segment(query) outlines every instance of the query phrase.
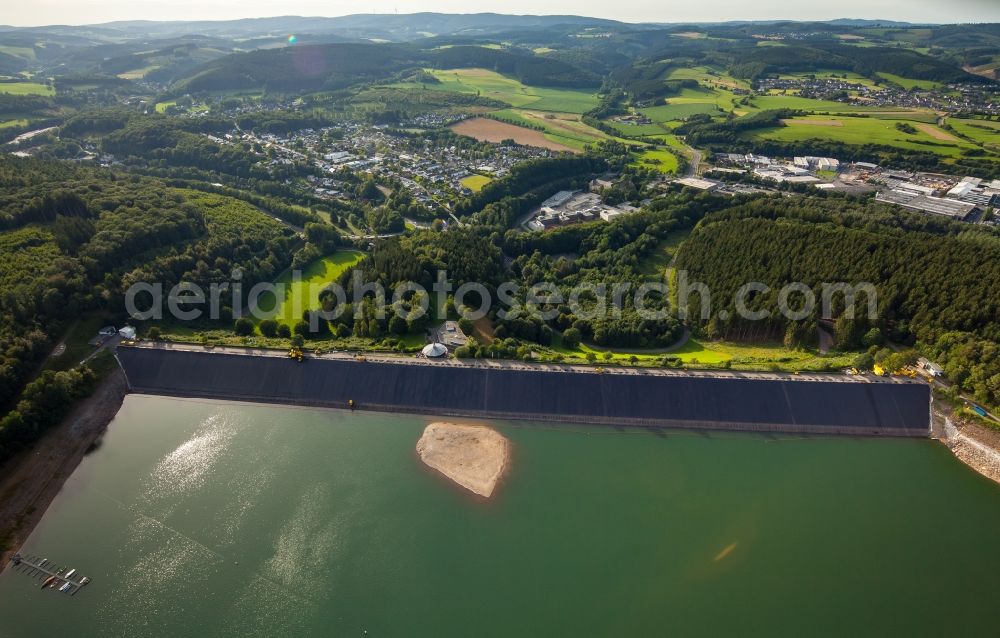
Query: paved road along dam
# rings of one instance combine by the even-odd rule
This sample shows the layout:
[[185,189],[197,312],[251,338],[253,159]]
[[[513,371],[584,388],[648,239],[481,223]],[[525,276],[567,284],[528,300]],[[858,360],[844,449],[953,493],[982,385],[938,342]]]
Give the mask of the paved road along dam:
[[646,373],[624,374],[615,372],[531,370],[438,364],[380,363],[341,359],[309,359],[300,363],[287,358],[149,348],[120,347],[117,354],[134,393],[154,394],[344,408],[352,399],[357,409],[436,415],[602,424],[824,434],[899,436],[928,436],[930,416],[930,390],[925,384],[838,380],[822,381],[758,376],[740,373],[738,377],[689,374],[667,375]]

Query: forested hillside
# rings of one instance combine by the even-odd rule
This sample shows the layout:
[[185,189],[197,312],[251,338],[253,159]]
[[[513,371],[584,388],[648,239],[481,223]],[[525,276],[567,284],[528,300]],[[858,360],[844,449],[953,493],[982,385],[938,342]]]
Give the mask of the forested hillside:
[[[905,230],[885,217],[864,219],[863,209],[853,211],[842,205],[803,211],[786,202],[763,200],[707,217],[678,253],[678,267],[688,270],[690,280],[706,283],[711,291],[712,312],[708,320],[700,319],[701,299],[693,295],[690,318],[706,336],[742,339],[782,338],[794,343],[804,335],[812,335],[821,316],[822,283],[872,283],[877,291],[877,318],[869,322],[865,296],[858,299],[856,319],[845,318],[841,297],[828,318],[836,321],[835,337],[840,348],[855,349],[889,341],[907,345],[920,344],[923,350],[940,355],[949,377],[983,401],[994,404],[1000,402],[1000,309],[1000,241],[995,236],[963,230],[947,222],[920,224]],[[778,313],[778,292],[790,282],[802,282],[814,291],[817,304],[808,317],[796,323]],[[739,318],[734,303],[737,290],[748,282],[762,282],[771,291],[750,295],[748,308],[767,312],[765,321],[752,321]]]
[[187,91],[250,90],[285,91],[330,90],[389,77],[395,73],[424,66],[439,68],[463,68],[482,67],[515,77],[529,85],[576,87],[598,87],[602,77],[586,69],[557,59],[534,55],[529,52],[492,49],[477,45],[425,49],[412,45],[357,43],[335,43],[275,49],[268,49],[227,56],[210,62],[194,70],[190,77],[180,82],[178,88]]
[[[288,265],[300,242],[291,231],[249,204],[223,196],[168,188],[159,180],[70,167],[60,163],[0,157],[0,228],[0,284],[0,407],[13,408],[22,387],[69,323],[92,312],[122,316],[125,289],[135,281],[163,282],[165,289],[183,280],[204,285],[231,279],[234,268],[242,268],[244,284],[271,279]],[[0,458],[36,436],[46,425],[46,412],[37,410],[28,401],[0,421]],[[68,383],[67,379],[50,377],[50,383]],[[35,389],[36,396],[43,397],[47,392],[41,387]]]

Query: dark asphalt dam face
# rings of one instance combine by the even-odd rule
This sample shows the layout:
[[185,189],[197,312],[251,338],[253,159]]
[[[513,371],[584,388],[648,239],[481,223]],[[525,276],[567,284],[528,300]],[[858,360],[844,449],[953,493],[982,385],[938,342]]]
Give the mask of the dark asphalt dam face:
[[118,357],[127,375],[132,393],[237,400],[346,409],[352,399],[357,409],[431,415],[598,424],[793,433],[927,437],[930,425],[930,388],[918,383],[827,381],[742,377],[680,376],[552,371],[321,359],[308,359],[304,362],[278,357],[126,347],[118,348]]

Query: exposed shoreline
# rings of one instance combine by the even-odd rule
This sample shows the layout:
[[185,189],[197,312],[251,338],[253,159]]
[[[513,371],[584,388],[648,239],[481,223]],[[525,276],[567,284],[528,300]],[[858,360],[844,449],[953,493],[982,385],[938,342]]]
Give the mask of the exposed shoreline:
[[508,470],[510,457],[510,442],[497,431],[483,425],[464,425],[440,422],[428,424],[416,445],[416,450],[422,462],[462,487],[484,498],[490,498],[500,480]]
[[[10,460],[0,471],[0,538],[6,542],[6,548],[0,552],[0,573],[6,568],[10,558],[27,539],[69,477],[118,412],[128,391],[126,379],[121,370],[116,368],[98,387],[94,394],[81,402],[57,427],[51,429],[31,447]],[[435,422],[428,426],[424,434],[433,427],[457,428],[466,434],[473,431],[490,440],[489,449],[493,459],[487,471],[465,477],[438,460],[429,460],[418,442],[417,454],[426,465],[462,487],[485,498],[491,498],[497,484],[509,470],[511,452],[509,440],[487,426]],[[956,427],[948,422],[940,438],[958,460],[986,478],[1000,484],[1000,433],[969,423],[963,423]]]
[[956,427],[950,421],[945,427],[945,436],[942,441],[952,452],[956,458],[976,472],[1000,485],[1000,432],[996,432],[975,424],[969,423]]
[[127,383],[123,372],[117,367],[99,385],[93,394],[79,403],[59,425],[48,430],[39,441],[10,460],[0,471],[0,536],[7,544],[0,554],[0,572],[7,568],[10,558],[25,542],[69,477],[75,470],[87,452],[103,433],[120,408],[127,392]]

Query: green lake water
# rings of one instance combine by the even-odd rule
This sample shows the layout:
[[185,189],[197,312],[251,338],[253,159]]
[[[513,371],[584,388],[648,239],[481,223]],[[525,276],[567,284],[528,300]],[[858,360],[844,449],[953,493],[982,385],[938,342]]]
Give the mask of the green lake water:
[[448,636],[997,635],[1000,631],[1000,488],[958,463],[942,445],[922,440],[830,439],[493,423],[514,442],[513,468],[491,502],[473,498],[420,464],[413,447],[430,418],[136,396],[129,396],[98,448],[83,460],[23,549],[88,574],[93,581],[74,597],[37,587],[41,583],[8,569],[0,578],[0,637],[13,638],[48,635],[173,637],[256,636]]

